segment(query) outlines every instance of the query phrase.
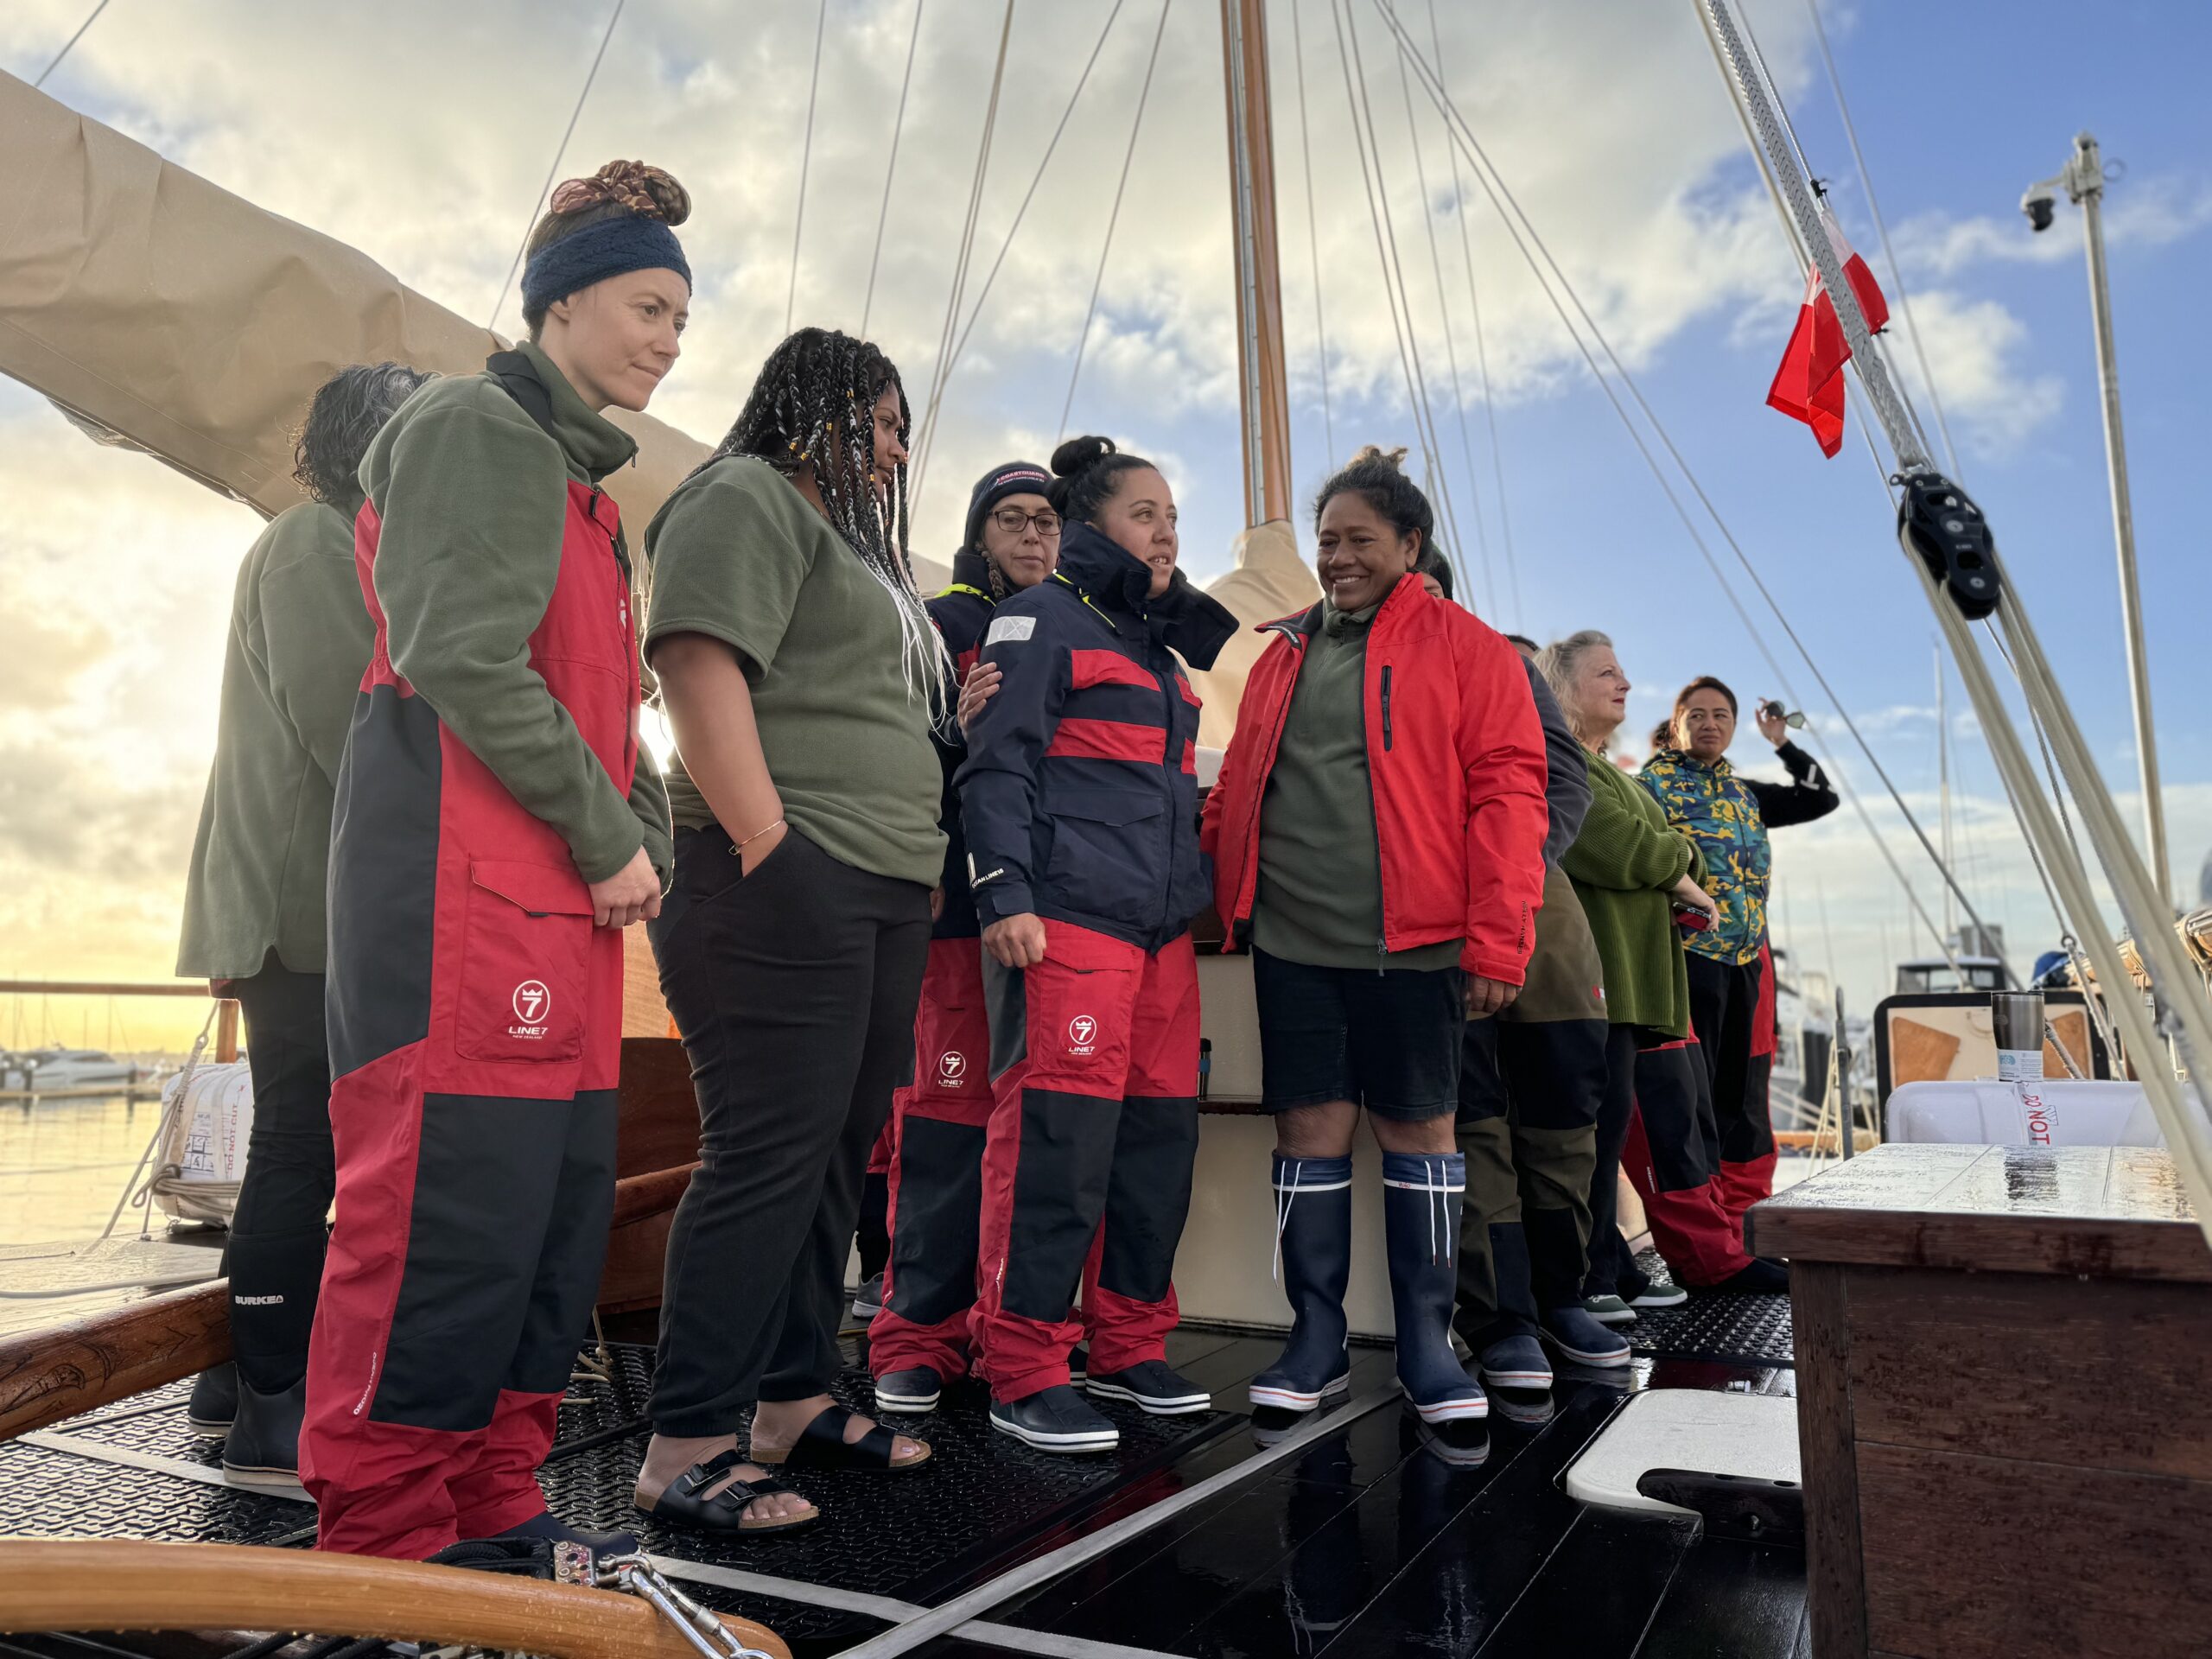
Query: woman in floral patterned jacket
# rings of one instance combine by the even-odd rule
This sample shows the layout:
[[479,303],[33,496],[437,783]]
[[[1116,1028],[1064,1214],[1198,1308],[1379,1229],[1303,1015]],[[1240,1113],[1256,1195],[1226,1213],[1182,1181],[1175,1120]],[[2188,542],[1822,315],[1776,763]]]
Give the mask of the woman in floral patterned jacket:
[[1713,926],[1686,938],[1691,1014],[1711,1079],[1719,1130],[1721,1183],[1732,1213],[1770,1191],[1774,1154],[1766,1086],[1773,1043],[1757,1039],[1763,979],[1769,976],[1766,909],[1772,864],[1767,829],[1810,822],[1834,810],[1839,800],[1815,760],[1788,741],[1788,728],[1781,711],[1763,702],[1755,715],[1761,735],[1773,747],[1793,781],[1779,785],[1740,777],[1724,756],[1737,731],[1738,704],[1732,690],[1715,677],[1703,675],[1685,686],[1675,700],[1670,733],[1637,776],[1674,824],[1691,837],[1705,857],[1705,886],[1718,906]]

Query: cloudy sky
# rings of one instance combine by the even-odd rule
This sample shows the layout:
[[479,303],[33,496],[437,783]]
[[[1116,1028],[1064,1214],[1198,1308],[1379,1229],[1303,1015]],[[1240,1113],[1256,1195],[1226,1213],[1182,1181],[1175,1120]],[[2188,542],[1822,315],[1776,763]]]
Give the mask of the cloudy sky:
[[[918,546],[944,555],[971,477],[1009,454],[1043,458],[1055,439],[1132,124],[1135,152],[1075,397],[1072,429],[1103,429],[1165,464],[1185,508],[1185,561],[1201,575],[1224,568],[1242,517],[1218,7],[1201,1],[1019,0],[951,372],[938,361],[1003,11],[995,0],[829,0],[801,231],[793,251],[817,10],[802,0],[626,0],[566,154],[564,175],[621,154],[668,166],[698,203],[683,238],[700,283],[684,356],[654,410],[703,438],[725,428],[786,318],[869,330],[942,412],[919,504]],[[1988,511],[2113,785],[2132,791],[2134,772],[2077,217],[2031,237],[2014,203],[2088,125],[2129,168],[2109,197],[2113,278],[2177,885],[2190,899],[2212,830],[2212,750],[2191,666],[2208,596],[2198,431],[2208,349],[2198,304],[2212,234],[2212,143],[2200,112],[2205,16],[2181,0],[1993,6],[1826,0],[1824,16],[1967,480]],[[1878,478],[1856,436],[1834,462],[1762,401],[1798,299],[1797,275],[1687,0],[1447,0],[1433,51],[1454,100],[1910,802],[1932,823],[1937,766],[1931,621],[1895,548]],[[1684,678],[1713,671],[1749,697],[1783,690],[1668,505],[1466,168],[1463,211],[1440,117],[1401,73],[1371,0],[1269,4],[1295,478],[1302,499],[1359,442],[1417,441],[1348,104],[1346,27],[1353,31],[1461,560],[1484,613],[1542,638],[1593,625],[1617,637],[1646,729]],[[257,521],[143,459],[95,448],[21,387],[0,389],[0,973],[164,976],[211,734],[232,575]],[[112,0],[45,90],[260,205],[353,243],[464,316],[488,319],[612,10],[612,0],[265,7],[233,0]],[[1851,812],[1781,841],[1777,931],[1808,966],[1832,963],[1863,1008],[1901,955],[1930,950],[1866,829]],[[1960,874],[2024,961],[2055,932],[1955,681],[1951,688]],[[1853,238],[1888,276],[1802,0],[1764,0],[1749,12],[1802,139]],[[1770,617],[1743,597],[1931,911],[1934,876]],[[90,10],[90,0],[17,0],[0,11],[0,68],[35,78]],[[910,41],[915,55],[887,212],[884,182]],[[1427,0],[1398,0],[1398,14],[1428,43]],[[132,1032],[167,1030],[138,1004]]]

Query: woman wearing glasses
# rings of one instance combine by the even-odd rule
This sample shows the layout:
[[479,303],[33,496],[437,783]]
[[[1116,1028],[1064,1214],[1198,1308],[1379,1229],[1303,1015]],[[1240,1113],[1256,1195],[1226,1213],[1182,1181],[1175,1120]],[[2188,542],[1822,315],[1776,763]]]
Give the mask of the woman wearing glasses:
[[[889,1171],[890,1255],[881,1307],[870,1324],[869,1360],[882,1410],[922,1414],[935,1408],[944,1382],[966,1376],[977,1357],[971,1347],[970,1313],[976,1300],[983,1145],[993,1100],[989,1077],[990,1037],[982,995],[981,926],[969,876],[954,773],[966,753],[956,736],[940,732],[938,748],[944,773],[941,823],[949,842],[915,1027],[913,1082],[893,1094]],[[1058,565],[1061,524],[1046,493],[1052,475],[1037,463],[1013,461],[989,471],[975,485],[951,585],[926,606],[961,680],[972,669],[999,601],[1044,582]]]
[[1792,781],[1773,784],[1739,776],[1725,756],[1737,732],[1738,706],[1733,692],[1716,677],[1701,675],[1678,694],[1667,739],[1637,775],[1674,825],[1688,836],[1704,855],[1705,887],[1717,906],[1713,926],[1685,936],[1691,1018],[1710,1078],[1719,1134],[1718,1196],[1732,1221],[1770,1192],[1774,1151],[1766,1087],[1773,1044],[1759,1040],[1762,1007],[1770,1031],[1772,1020],[1765,912],[1772,865],[1767,829],[1810,822],[1834,810],[1839,798],[1812,758],[1789,741],[1789,720],[1777,705],[1762,702],[1755,715],[1761,736],[1772,746]]

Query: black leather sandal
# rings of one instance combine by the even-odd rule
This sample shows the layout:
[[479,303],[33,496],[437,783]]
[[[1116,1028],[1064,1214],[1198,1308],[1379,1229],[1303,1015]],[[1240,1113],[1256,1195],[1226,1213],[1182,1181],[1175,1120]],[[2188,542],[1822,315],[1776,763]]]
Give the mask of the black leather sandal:
[[894,1461],[897,1435],[879,1422],[855,1442],[845,1440],[845,1427],[855,1414],[834,1402],[808,1423],[791,1448],[780,1453],[768,1453],[754,1446],[750,1459],[760,1466],[884,1471],[897,1471],[917,1467],[930,1459],[931,1449],[923,1444],[921,1455],[904,1462]]
[[774,1495],[804,1496],[772,1477],[756,1481],[733,1480],[709,1498],[698,1495],[747,1460],[733,1448],[706,1462],[692,1465],[669,1484],[654,1503],[634,1505],[647,1515],[713,1532],[752,1534],[790,1530],[820,1520],[820,1509],[796,1517],[754,1519],[745,1513],[753,1501]]

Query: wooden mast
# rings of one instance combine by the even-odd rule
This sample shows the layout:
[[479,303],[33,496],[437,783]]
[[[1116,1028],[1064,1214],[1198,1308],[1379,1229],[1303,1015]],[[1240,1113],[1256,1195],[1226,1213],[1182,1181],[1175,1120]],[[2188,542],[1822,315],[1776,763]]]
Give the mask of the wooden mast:
[[1221,0],[1236,272],[1236,308],[1242,443],[1248,525],[1287,518],[1291,511],[1289,435],[1264,0]]

